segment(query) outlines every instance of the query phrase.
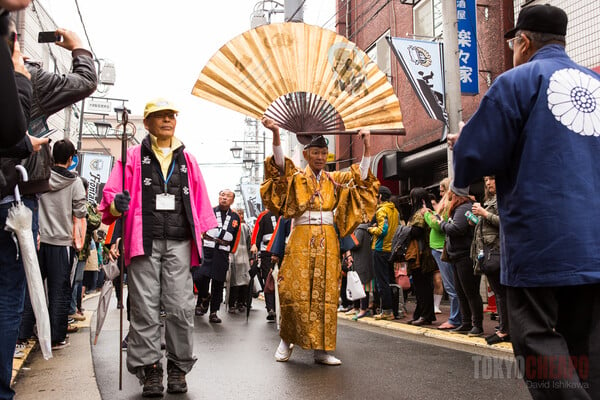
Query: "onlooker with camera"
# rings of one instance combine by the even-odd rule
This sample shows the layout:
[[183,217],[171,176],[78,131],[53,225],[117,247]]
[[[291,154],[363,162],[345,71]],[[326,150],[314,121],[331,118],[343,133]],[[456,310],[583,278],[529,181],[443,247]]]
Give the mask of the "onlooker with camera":
[[0,0],[0,36],[7,39],[9,52],[6,48],[6,44],[0,42],[0,94],[0,108],[2,112],[0,120],[0,149],[4,150],[13,147],[23,140],[28,122],[29,110],[29,103],[31,95],[31,85],[29,73],[25,69],[16,35],[8,33],[8,25],[10,21],[10,11],[15,11],[24,8],[29,4],[29,0]]
[[[2,190],[0,205],[0,279],[0,306],[2,313],[0,320],[0,377],[0,398],[12,400],[14,393],[10,386],[13,362],[24,297],[25,275],[21,257],[18,257],[18,245],[13,239],[10,232],[4,229],[8,211],[13,206],[14,182],[11,186],[0,173]],[[31,98],[31,83],[20,52],[19,46],[15,36],[11,42],[16,43],[12,59],[5,41],[0,41],[0,108],[1,112],[0,123],[0,156],[9,155],[13,156],[22,151],[22,157],[27,157],[32,150],[31,142],[25,134],[29,115],[29,105]],[[7,34],[8,11],[25,7],[30,1],[10,0],[0,0],[0,34],[3,38]],[[32,229],[36,241],[37,227],[32,220]],[[24,203],[31,209],[34,203],[24,199]]]
[[471,257],[474,263],[477,273],[484,273],[495,295],[498,312],[499,326],[495,333],[485,338],[487,343],[491,345],[502,342],[506,342],[510,340],[507,302],[506,297],[506,287],[500,283],[500,241],[499,234],[500,222],[497,207],[495,177],[487,175],[484,179],[485,187],[485,202],[483,206],[479,203],[474,203],[472,207],[472,213],[479,219],[474,231],[474,237],[471,248]]
[[[63,41],[55,44],[73,52],[73,66],[72,71],[66,74],[62,74],[46,71],[39,64],[31,62],[25,62],[26,71],[31,77],[33,94],[30,106],[30,118],[32,122],[31,126],[45,126],[45,120],[51,115],[77,102],[93,93],[96,88],[97,80],[96,70],[91,53],[83,48],[83,44],[76,34],[63,28],[56,31],[63,37]],[[21,194],[32,203],[34,225],[38,222],[38,204],[37,195],[50,190],[51,168],[52,163],[48,139],[40,139],[35,136],[25,137],[32,143],[34,148],[41,147],[39,151],[28,156],[24,154],[17,155],[13,153],[10,157],[2,158],[1,164],[3,173],[8,176],[16,164],[22,163],[27,169],[29,176],[29,182],[20,184]],[[33,317],[27,294],[25,304],[27,322],[22,327],[23,332],[19,333],[19,341],[28,340],[32,333],[30,328]],[[17,33],[14,21],[10,21],[8,26],[9,38]],[[16,176],[13,176],[8,187],[16,183]],[[44,133],[32,131],[32,135]],[[41,124],[32,123],[40,120]],[[18,42],[12,43],[17,46]]]
[[438,214],[434,215],[439,220],[440,228],[446,235],[446,246],[448,261],[452,264],[455,280],[455,287],[459,299],[462,319],[462,324],[450,332],[466,334],[470,336],[483,336],[483,304],[479,291],[481,276],[473,274],[473,265],[470,255],[470,249],[473,237],[473,229],[469,224],[465,213],[472,209],[472,201],[469,195],[469,189],[458,188],[450,184],[449,207],[449,220],[444,222]]
[[[596,166],[600,147],[600,105],[597,95],[600,84],[600,75],[572,61],[564,50],[568,18],[564,10],[550,5],[535,5],[521,9],[515,27],[504,35],[512,52],[514,68],[499,76],[488,90],[475,114],[464,128],[454,147],[455,179],[457,186],[465,186],[485,175],[496,175],[498,206],[501,222],[501,280],[507,287],[511,339],[516,355],[529,361],[524,377],[534,398],[600,398],[599,350],[600,322],[600,252],[598,248],[600,233],[600,169]],[[546,370],[548,359],[563,362],[569,369],[567,374],[532,374],[528,371]],[[589,367],[583,371],[575,366],[582,363]]]
[[442,256],[446,237],[439,224],[440,220],[434,217],[438,214],[444,222],[448,220],[449,194],[449,178],[444,178],[440,183],[439,187],[442,198],[434,207],[435,211],[424,208],[422,210],[424,218],[430,229],[430,245],[432,250],[432,254],[438,266],[442,279],[444,288],[450,300],[450,314],[448,320],[440,325],[437,329],[444,330],[448,330],[456,328],[461,325],[460,303],[454,286],[455,278],[452,265],[446,261],[442,260]]

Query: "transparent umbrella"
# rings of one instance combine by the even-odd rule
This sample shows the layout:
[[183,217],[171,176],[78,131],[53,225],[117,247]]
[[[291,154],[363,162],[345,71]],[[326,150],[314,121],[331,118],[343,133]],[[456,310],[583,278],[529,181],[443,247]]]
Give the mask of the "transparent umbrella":
[[107,313],[113,288],[113,279],[119,276],[120,271],[116,260],[113,260],[102,266],[106,277],[105,281],[102,287],[96,312],[96,327],[94,345],[96,345],[100,333]]
[[[44,358],[47,359],[52,358],[51,341],[51,330],[44,286],[38,261],[36,245],[34,242],[32,230],[32,211],[24,205],[21,199],[18,184],[15,188],[15,194],[16,204],[9,210],[6,222],[6,230],[13,232],[17,239],[18,243],[18,257],[21,257],[25,272],[31,303],[36,320],[37,332],[38,341]],[[28,180],[27,172],[23,166],[19,165],[16,167],[22,175],[25,182]]]

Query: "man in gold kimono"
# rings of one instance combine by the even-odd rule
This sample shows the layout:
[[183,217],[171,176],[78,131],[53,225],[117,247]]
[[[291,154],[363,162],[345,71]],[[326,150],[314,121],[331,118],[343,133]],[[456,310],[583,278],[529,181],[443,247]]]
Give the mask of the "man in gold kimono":
[[293,225],[279,274],[279,293],[281,312],[280,344],[275,355],[276,361],[285,362],[290,358],[294,344],[306,349],[313,349],[315,362],[327,365],[340,365],[342,361],[327,352],[336,348],[337,320],[337,310],[339,293],[338,282],[341,272],[339,238],[351,234],[358,224],[370,220],[376,209],[379,181],[369,170],[370,158],[370,131],[360,130],[358,135],[363,141],[363,158],[360,164],[352,165],[349,171],[324,172],[328,153],[327,143],[322,136],[316,136],[305,146],[303,154],[309,165],[304,169],[297,168],[291,160],[284,157],[281,145],[278,125],[270,118],[263,118],[262,124],[273,132],[273,155],[265,159],[265,180],[260,188],[263,204],[276,215],[293,219]]

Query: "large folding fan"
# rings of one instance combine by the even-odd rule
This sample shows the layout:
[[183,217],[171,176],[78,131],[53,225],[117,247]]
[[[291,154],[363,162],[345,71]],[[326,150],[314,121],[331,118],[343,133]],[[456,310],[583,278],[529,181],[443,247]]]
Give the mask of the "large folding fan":
[[283,128],[297,134],[300,142],[306,142],[311,134],[338,134],[362,128],[371,129],[374,134],[404,134],[402,119],[399,103],[386,76],[370,58],[352,42],[330,30],[302,23],[281,23],[262,26],[243,33],[227,43],[207,62],[193,88],[192,94],[257,119],[267,116],[273,119]]

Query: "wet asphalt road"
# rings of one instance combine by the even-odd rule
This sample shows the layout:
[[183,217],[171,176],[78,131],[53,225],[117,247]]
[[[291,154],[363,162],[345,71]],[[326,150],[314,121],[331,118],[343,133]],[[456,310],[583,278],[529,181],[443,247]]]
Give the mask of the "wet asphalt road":
[[[338,348],[334,354],[344,362],[336,368],[314,364],[311,351],[296,348],[287,364],[275,362],[273,356],[279,340],[274,324],[266,323],[264,305],[256,300],[248,322],[243,314],[229,314],[221,309],[222,324],[209,324],[206,316],[196,318],[194,351],[199,360],[187,378],[189,392],[184,395],[165,395],[164,399],[255,399],[259,400],[282,399],[428,399],[507,399],[514,400],[530,398],[523,382],[516,378],[495,378],[485,371],[475,368],[477,354],[426,343],[403,333],[340,320],[338,331]],[[119,330],[118,313],[113,304],[97,345],[92,347],[92,355],[97,382],[103,399],[141,399],[141,388],[135,376],[129,374],[123,364],[123,389],[118,391],[118,342]]]

